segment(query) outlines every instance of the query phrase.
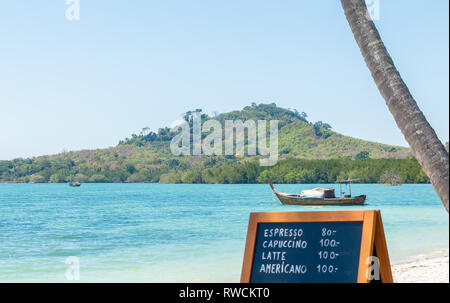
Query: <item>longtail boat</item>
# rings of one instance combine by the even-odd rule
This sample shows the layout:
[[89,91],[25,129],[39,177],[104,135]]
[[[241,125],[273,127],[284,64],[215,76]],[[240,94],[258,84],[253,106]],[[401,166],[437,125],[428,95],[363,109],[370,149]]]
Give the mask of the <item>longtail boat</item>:
[[352,205],[364,205],[366,199],[366,195],[352,196],[351,193],[351,188],[349,195],[343,195],[342,188],[342,184],[346,184],[350,187],[350,182],[355,180],[347,180],[338,182],[341,187],[341,197],[335,197],[334,193],[334,189],[322,188],[317,188],[306,192],[322,192],[323,194],[318,193],[317,195],[313,195],[309,196],[302,194],[295,194],[280,192],[275,189],[271,181],[268,182],[273,192],[281,202],[282,204],[287,205],[341,205],[345,206]]

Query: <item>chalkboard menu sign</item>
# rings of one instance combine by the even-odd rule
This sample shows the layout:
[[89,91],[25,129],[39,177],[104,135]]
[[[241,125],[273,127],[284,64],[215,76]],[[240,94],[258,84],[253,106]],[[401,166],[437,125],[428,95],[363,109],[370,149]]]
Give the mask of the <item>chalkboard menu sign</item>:
[[362,222],[332,222],[314,223],[260,223],[258,227],[253,268],[250,282],[332,282],[336,281],[345,282],[357,282],[359,260],[362,231]]
[[[371,260],[376,242],[379,247],[376,251],[382,262],[380,269],[383,282],[392,282],[392,275],[379,211],[346,211],[342,212],[298,212],[276,213],[251,213],[250,218],[241,282],[264,283],[342,283],[371,282],[370,273],[372,264],[366,260]],[[378,237],[375,236],[378,228]]]

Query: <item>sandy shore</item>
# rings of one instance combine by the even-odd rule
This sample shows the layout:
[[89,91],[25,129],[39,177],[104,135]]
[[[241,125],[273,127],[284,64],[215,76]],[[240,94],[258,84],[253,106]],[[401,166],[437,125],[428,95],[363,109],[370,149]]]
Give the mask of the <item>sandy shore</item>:
[[448,255],[432,258],[416,258],[402,263],[392,264],[392,271],[395,284],[396,283],[449,283],[449,256]]

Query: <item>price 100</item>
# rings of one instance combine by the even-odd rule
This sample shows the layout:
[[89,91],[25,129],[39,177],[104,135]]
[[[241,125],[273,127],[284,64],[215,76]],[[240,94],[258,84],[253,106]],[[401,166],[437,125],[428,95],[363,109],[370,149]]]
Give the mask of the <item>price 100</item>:
[[322,239],[319,241],[321,245],[321,247],[334,247],[338,246],[339,242],[338,242],[334,239]]
[[320,259],[329,259],[333,260],[337,258],[339,254],[334,252],[334,251],[329,252],[327,251],[319,251],[319,253],[318,254]]
[[333,273],[337,272],[338,268],[332,265],[320,265],[320,263],[317,267],[318,272],[321,273]]

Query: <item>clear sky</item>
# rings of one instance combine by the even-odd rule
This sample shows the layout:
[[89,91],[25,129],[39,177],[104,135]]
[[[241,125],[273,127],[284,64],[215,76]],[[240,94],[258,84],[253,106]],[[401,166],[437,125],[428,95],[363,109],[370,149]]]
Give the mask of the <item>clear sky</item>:
[[[128,1],[80,0],[80,20],[70,22],[65,18],[66,0],[0,1],[0,160],[58,153],[64,149],[73,150],[109,147],[147,126],[154,130],[162,126],[168,126],[185,111],[200,108],[207,112],[223,112],[240,109],[252,103],[276,103],[280,106],[305,111],[313,122],[321,120],[332,125],[335,131],[358,138],[396,145],[407,145],[390,114],[367,69],[345,18],[339,0],[302,1],[298,0],[256,0]],[[449,0],[380,0],[380,18],[376,24],[388,49],[410,90],[441,140],[449,141]]]

